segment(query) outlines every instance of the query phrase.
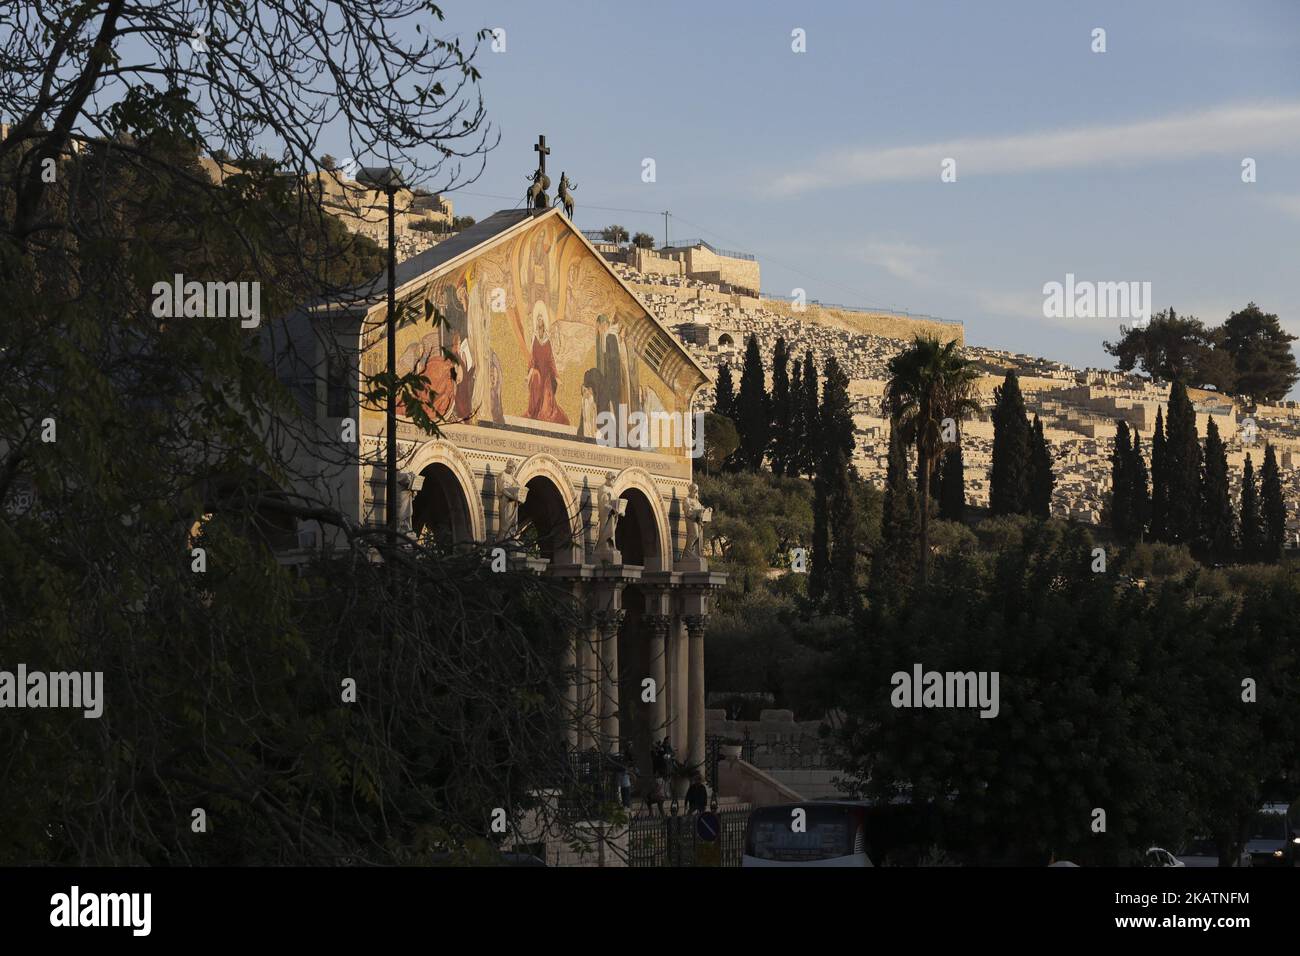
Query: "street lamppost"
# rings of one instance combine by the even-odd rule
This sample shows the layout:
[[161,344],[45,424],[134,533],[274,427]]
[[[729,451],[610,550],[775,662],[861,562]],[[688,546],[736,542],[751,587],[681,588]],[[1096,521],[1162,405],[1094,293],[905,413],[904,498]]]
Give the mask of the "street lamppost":
[[391,536],[396,539],[398,518],[397,487],[396,392],[396,343],[395,272],[396,259],[395,240],[395,193],[407,187],[400,170],[392,167],[361,167],[356,180],[359,184],[387,194],[388,239],[387,286],[387,366],[390,384],[386,412],[386,479],[385,508],[386,526]]

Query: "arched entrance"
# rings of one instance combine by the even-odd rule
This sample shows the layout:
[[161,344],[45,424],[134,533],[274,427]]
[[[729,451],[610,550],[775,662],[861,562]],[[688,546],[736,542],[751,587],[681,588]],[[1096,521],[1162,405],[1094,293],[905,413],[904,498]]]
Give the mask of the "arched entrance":
[[435,462],[422,469],[423,485],[413,501],[411,517],[412,531],[419,537],[429,536],[436,545],[449,547],[474,540],[470,508],[460,481],[450,467],[440,462]]
[[619,521],[616,531],[616,545],[622,556],[623,564],[643,566],[655,564],[660,557],[659,531],[654,509],[644,492],[636,488],[629,488],[620,496],[628,502],[625,516]]
[[547,559],[557,564],[568,563],[573,546],[572,521],[563,494],[550,478],[539,475],[530,479],[525,486],[528,492],[526,500],[519,510],[518,525],[518,539],[526,554]]

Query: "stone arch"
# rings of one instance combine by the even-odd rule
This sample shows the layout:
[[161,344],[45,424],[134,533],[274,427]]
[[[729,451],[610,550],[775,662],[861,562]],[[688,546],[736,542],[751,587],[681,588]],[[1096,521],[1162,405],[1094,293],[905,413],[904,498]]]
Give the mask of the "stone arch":
[[735,348],[735,343],[733,337],[730,333],[724,332],[718,336],[717,344],[719,348]]
[[643,563],[647,570],[670,570],[673,562],[673,552],[669,524],[661,494],[650,474],[640,467],[629,467],[616,476],[614,487],[615,495],[629,499],[628,517],[639,512],[639,517],[650,524],[649,534],[638,544],[644,561],[633,561],[625,554],[624,559],[626,563]]
[[535,512],[538,503],[534,501],[534,490],[541,490],[545,496],[551,488],[558,497],[559,506],[563,508],[563,521],[567,528],[567,534],[562,546],[557,548],[550,557],[554,564],[581,564],[583,559],[582,520],[575,491],[567,473],[559,461],[552,456],[539,452],[519,463],[515,471],[515,479],[522,485],[529,488],[529,499],[520,513]]
[[[457,515],[457,507],[452,507],[452,525],[458,543],[471,542],[480,543],[486,541],[486,520],[480,490],[468,460],[455,446],[443,440],[430,440],[421,444],[403,470],[425,478],[425,486],[416,496],[413,513],[419,513],[426,488],[432,496],[440,492],[451,499],[458,488],[461,502],[450,502],[454,505],[463,505],[463,510]],[[429,498],[423,500],[427,507]]]

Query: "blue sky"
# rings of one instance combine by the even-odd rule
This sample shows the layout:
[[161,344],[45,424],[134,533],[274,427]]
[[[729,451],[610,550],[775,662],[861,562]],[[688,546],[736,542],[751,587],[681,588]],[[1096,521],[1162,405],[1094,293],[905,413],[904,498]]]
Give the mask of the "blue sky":
[[[458,213],[480,216],[516,203],[476,194],[522,196],[537,133],[547,134],[553,180],[563,169],[578,183],[576,221],[585,229],[616,222],[663,237],[662,215],[603,211],[593,206],[671,212],[670,236],[702,238],[759,256],[765,292],[789,295],[796,286],[824,301],[891,307],[964,320],[968,341],[1110,368],[1100,342],[1118,332],[1116,320],[1044,319],[1042,285],[1073,273],[1078,279],[1151,281],[1155,309],[1171,306],[1215,324],[1252,298],[1300,335],[1300,2],[856,2],[448,3],[445,30],[469,36],[477,26],[506,29],[506,52],[480,54],[485,105],[502,138],[479,181],[453,196]],[[957,160],[957,182],[939,181],[944,157]],[[807,53],[791,52],[791,30],[806,30]],[[1241,182],[1244,157],[1257,163],[1257,183]],[[1092,52],[1092,30],[1105,28],[1107,52]],[[656,160],[656,182],[640,180],[645,157]]]

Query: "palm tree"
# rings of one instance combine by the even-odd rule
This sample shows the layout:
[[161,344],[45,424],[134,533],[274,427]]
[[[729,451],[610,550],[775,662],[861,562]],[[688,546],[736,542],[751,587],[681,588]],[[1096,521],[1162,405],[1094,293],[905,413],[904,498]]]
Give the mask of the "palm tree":
[[883,409],[906,442],[918,448],[918,495],[920,511],[920,550],[919,565],[921,584],[928,579],[930,492],[930,477],[946,450],[942,437],[944,419],[958,420],[967,413],[980,410],[974,387],[979,375],[971,362],[959,356],[955,340],[942,344],[935,338],[917,335],[911,346],[891,359],[888,366],[890,377],[883,395]]

